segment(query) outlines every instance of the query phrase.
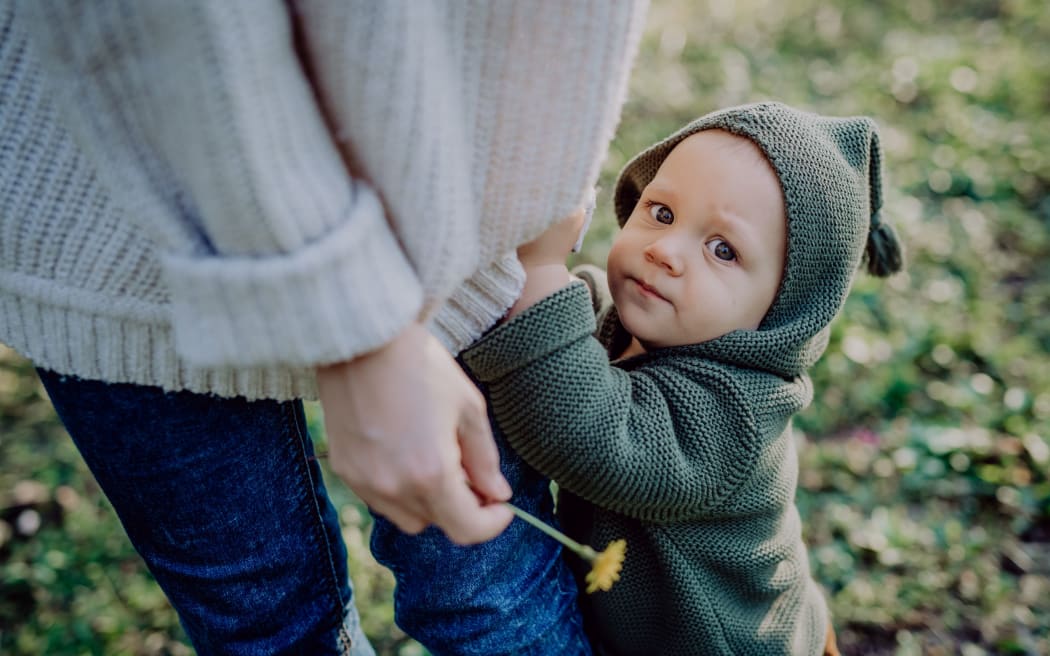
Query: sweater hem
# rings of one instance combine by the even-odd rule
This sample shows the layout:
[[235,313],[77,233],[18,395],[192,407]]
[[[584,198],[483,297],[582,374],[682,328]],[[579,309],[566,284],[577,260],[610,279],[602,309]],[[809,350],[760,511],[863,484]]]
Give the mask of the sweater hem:
[[0,293],[0,341],[31,361],[37,367],[84,379],[160,387],[169,392],[182,390],[225,397],[243,397],[249,400],[272,399],[282,401],[300,398],[311,400],[317,398],[315,377],[311,367],[244,367],[204,368],[192,366],[177,356],[171,327],[166,324],[84,312],[79,309],[52,305]]

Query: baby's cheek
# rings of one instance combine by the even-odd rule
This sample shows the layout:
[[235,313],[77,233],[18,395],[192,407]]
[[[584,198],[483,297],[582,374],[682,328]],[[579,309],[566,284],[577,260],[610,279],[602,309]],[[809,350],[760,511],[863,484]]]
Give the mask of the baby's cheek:
[[621,276],[615,275],[611,268],[607,273],[607,282],[609,286],[609,290],[613,303],[616,307],[620,307],[623,299],[624,280]]

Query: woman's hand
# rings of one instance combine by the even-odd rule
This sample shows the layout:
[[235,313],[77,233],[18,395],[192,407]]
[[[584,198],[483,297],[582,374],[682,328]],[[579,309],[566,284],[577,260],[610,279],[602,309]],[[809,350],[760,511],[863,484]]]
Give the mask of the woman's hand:
[[384,347],[350,361],[322,367],[317,369],[317,381],[327,434],[331,469],[368,505],[408,533],[416,533],[435,523],[456,543],[469,544],[491,539],[500,533],[512,519],[510,511],[501,504],[490,502],[510,499],[511,489],[500,472],[498,451],[490,429],[485,399],[441,345],[421,326],[414,323]]

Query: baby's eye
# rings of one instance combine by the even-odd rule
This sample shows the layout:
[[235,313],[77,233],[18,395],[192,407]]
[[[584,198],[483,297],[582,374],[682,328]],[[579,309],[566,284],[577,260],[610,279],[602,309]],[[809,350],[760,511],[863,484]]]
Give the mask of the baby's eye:
[[674,214],[668,207],[659,203],[650,202],[649,207],[649,212],[653,219],[662,224],[669,225],[673,223],[674,219]]
[[706,244],[706,245],[712,254],[719,259],[725,261],[732,261],[737,259],[737,253],[728,243],[721,239],[713,239]]

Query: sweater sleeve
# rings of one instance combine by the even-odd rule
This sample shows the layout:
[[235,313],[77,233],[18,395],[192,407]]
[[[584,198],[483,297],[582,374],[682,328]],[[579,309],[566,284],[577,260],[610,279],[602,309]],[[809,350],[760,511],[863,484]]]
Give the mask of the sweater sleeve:
[[176,2],[26,0],[15,5],[65,122],[123,216],[141,225],[159,254],[178,354],[193,366],[307,365],[349,358],[387,342],[413,319],[428,319],[460,288],[459,315],[441,319],[439,329],[460,344],[474,338],[509,306],[522,281],[521,272],[499,258],[579,206],[594,181],[619,116],[631,60],[640,36],[646,2],[536,0],[528,3],[282,0],[183,0]]
[[524,272],[505,255],[588,202],[620,115],[630,69],[644,23],[646,0],[526,0],[505,3],[470,0],[389,1],[359,0],[301,0],[295,4],[313,74],[339,141],[349,144],[364,174],[381,195],[402,248],[418,273],[424,289],[424,313],[443,342],[456,353],[479,338],[514,302],[524,282]]
[[141,225],[157,247],[168,291],[177,352],[188,362],[197,366],[311,364],[345,359],[383,344],[420,313],[423,293],[419,279],[387,221],[382,203],[370,185],[349,176],[296,51],[293,27],[286,5],[279,0],[248,0],[127,3],[109,0],[87,3],[42,0],[17,6],[45,75],[76,140],[125,216]]
[[595,325],[589,294],[582,283],[575,283],[547,298],[489,334],[460,357],[487,392],[495,420],[515,450],[528,463],[566,489],[600,507],[647,521],[679,521],[708,515],[732,494],[747,476],[757,454],[757,431],[743,396],[731,378],[713,366],[691,361],[687,374],[672,366],[644,367],[628,372],[609,363],[604,348],[592,335]]

